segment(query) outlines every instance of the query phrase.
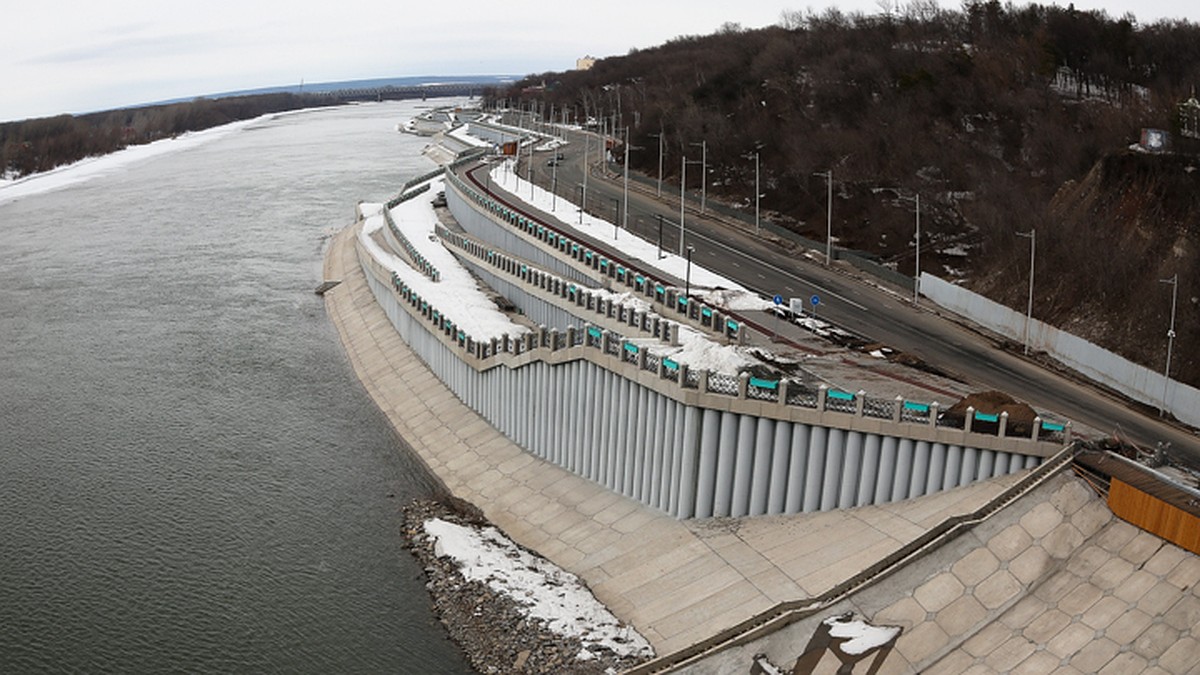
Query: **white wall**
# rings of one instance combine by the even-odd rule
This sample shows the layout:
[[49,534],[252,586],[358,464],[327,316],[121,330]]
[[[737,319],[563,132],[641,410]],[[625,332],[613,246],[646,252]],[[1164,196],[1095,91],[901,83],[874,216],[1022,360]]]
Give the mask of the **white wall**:
[[[1104,384],[1134,399],[1156,407],[1163,403],[1163,373],[1144,367],[1069,333],[1036,319],[1029,325],[1030,348],[1044,352],[1093,380]],[[968,290],[926,273],[921,273],[921,293],[937,303],[993,331],[1019,342],[1023,342],[1026,316]],[[1164,407],[1178,419],[1193,426],[1200,426],[1200,390],[1171,379],[1167,384]]]

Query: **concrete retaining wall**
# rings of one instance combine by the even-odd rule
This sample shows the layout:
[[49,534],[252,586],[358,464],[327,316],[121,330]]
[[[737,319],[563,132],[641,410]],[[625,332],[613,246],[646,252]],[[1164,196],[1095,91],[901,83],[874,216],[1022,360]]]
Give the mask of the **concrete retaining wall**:
[[[722,407],[699,406],[702,390],[669,395],[667,388],[633,378],[596,360],[625,364],[623,351],[613,355],[607,349],[594,361],[596,349],[571,345],[536,356],[528,350],[512,361],[481,368],[448,344],[444,335],[431,330],[360,247],[360,258],[372,292],[403,339],[452,392],[507,436],[533,454],[630,497],[680,518],[816,511],[906,499],[1035,466],[1041,457],[1013,452],[987,450],[928,438],[931,427],[867,420],[876,432],[771,417],[749,410],[777,409],[770,404],[734,399]],[[925,438],[915,439],[881,431],[884,427],[917,429]],[[1044,445],[1025,441],[1032,452]]]
[[[1200,390],[1172,379],[1167,382],[1165,401],[1163,373],[1139,365],[1083,339],[1035,319],[1029,325],[1029,340],[1031,348],[1044,352],[1090,378],[1148,405],[1161,405],[1182,421],[1194,426],[1200,426]],[[1026,316],[968,290],[923,272],[921,276],[921,292],[933,301],[989,329],[1019,342],[1024,340]]]

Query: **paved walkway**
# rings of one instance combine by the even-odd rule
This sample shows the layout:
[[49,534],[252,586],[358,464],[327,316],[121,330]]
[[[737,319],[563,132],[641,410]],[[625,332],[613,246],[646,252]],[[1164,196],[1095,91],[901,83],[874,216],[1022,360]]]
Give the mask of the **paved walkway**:
[[945,518],[976,509],[1023,474],[990,480],[945,493],[888,505],[803,515],[679,521],[526,453],[459,401],[408,349],[371,295],[354,254],[355,225],[335,235],[325,262],[325,278],[344,282],[325,295],[327,308],[360,381],[400,435],[455,495],[473,503],[512,538],[583,578],[602,602],[641,632],[661,655],[693,643],[781,602],[816,595],[834,586]]

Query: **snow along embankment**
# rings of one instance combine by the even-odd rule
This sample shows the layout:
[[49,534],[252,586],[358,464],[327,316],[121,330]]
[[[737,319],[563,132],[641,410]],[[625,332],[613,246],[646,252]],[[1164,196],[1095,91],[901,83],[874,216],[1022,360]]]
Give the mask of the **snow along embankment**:
[[[513,322],[480,287],[476,277],[465,268],[435,234],[438,217],[431,203],[432,196],[445,189],[443,179],[432,179],[428,192],[396,205],[390,212],[394,222],[416,251],[440,273],[440,280],[434,281],[409,265],[405,260],[378,244],[371,235],[387,226],[379,204],[359,204],[366,221],[359,239],[373,257],[415,291],[467,335],[476,340],[487,340],[505,335],[515,336],[530,332],[526,326]],[[746,347],[718,344],[699,331],[681,325],[678,346],[665,345],[654,339],[632,334],[626,337],[658,356],[669,358],[692,369],[732,374],[759,362]],[[641,312],[649,312],[650,306],[645,299],[631,292],[616,293],[602,289],[589,289],[590,293]],[[742,289],[712,290],[713,295],[731,304],[763,301]],[[721,277],[709,274],[708,281],[732,284]]]
[[464,649],[475,668],[484,673],[511,672],[552,675],[565,672],[594,675],[623,671],[655,655],[647,641],[634,629],[613,616],[575,576],[508,540],[474,507],[453,497],[443,502],[417,500],[404,507],[406,545],[423,564],[437,613],[454,640]]
[[401,203],[391,210],[393,220],[416,250],[440,273],[440,280],[434,281],[412,267],[403,259],[382,247],[372,238],[372,234],[387,226],[380,204],[360,204],[365,221],[358,238],[371,256],[416,292],[467,335],[478,341],[500,338],[506,334],[514,336],[528,333],[528,328],[512,321],[480,287],[476,280],[441,243],[434,233],[438,220],[430,201],[432,196],[443,190],[443,182],[439,179],[433,181],[427,193]]
[[272,119],[286,113],[271,113],[252,119],[235,122],[196,132],[187,132],[176,137],[161,140],[146,144],[129,146],[111,154],[88,158],[44,172],[11,181],[0,180],[0,204],[78,184],[125,168],[133,164],[160,156],[189,149],[225,136],[267,119]]

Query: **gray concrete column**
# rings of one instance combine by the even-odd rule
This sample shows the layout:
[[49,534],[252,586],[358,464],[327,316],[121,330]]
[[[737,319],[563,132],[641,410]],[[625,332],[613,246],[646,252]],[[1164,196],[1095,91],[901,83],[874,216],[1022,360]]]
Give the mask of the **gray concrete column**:
[[979,452],[976,448],[965,447],[963,450],[963,456],[959,476],[958,485],[965,485],[972,482],[976,479],[976,475],[978,464]]
[[727,516],[731,514],[734,475],[739,441],[739,416],[731,412],[721,412],[720,434],[715,481],[715,496],[713,510],[713,516]]
[[977,480],[984,480],[993,477],[994,466],[995,462],[995,455],[994,451],[985,449],[979,451],[978,469],[977,476]]
[[892,501],[892,487],[896,475],[898,438],[889,435],[881,437],[880,444],[879,462],[873,504],[882,504]]
[[[863,441],[861,432],[847,430],[844,434],[844,443],[845,449],[842,463],[841,480],[839,488],[838,508],[850,508],[854,506],[857,499],[862,466],[862,447]],[[856,397],[861,401],[862,397]]]
[[956,445],[952,445],[947,448],[945,470],[942,482],[942,489],[947,490],[958,486],[961,470],[963,450],[961,446]]
[[827,451],[824,471],[825,471],[824,479],[822,483],[821,510],[826,511],[837,507],[839,503],[839,492],[841,485],[841,478],[844,467],[845,449],[845,433],[842,429],[831,428],[828,433]]
[[929,472],[931,450],[930,443],[926,441],[917,441],[914,452],[913,467],[908,496],[912,498],[918,497],[928,494]]
[[[764,422],[769,422],[773,429],[771,436],[767,441],[770,445],[770,463],[765,469],[765,475],[759,472],[756,457],[756,486],[763,483],[765,490],[761,502],[761,509],[756,514],[772,513],[777,514],[782,513],[786,502],[787,479],[790,456],[791,423],[783,421],[761,420],[760,425]],[[752,510],[759,508],[760,500],[757,492],[752,492]]]
[[945,444],[941,443],[933,443],[930,447],[930,460],[928,473],[928,477],[926,483],[925,494],[930,494],[938,492],[942,490],[945,471],[947,449]]
[[[759,456],[758,444],[759,436],[758,428],[764,421],[756,416],[746,415],[739,415],[739,438],[736,453],[733,495],[731,506],[731,516],[743,516],[750,513],[750,500],[756,474],[755,463]],[[769,445],[767,445],[766,461],[769,467]],[[763,490],[765,502],[765,485]],[[769,432],[773,436],[773,428]]]
[[803,512],[810,512],[820,510],[822,501],[822,488],[825,478],[826,458],[828,450],[828,428],[814,424],[811,429],[804,495]]
[[[704,502],[698,498],[698,459],[701,444],[699,428],[701,415],[695,406],[682,406],[685,413],[676,417],[681,418],[683,438],[679,476],[679,506],[675,516],[681,518],[700,517],[698,509]],[[711,513],[711,500],[707,510]],[[705,421],[707,426],[707,411],[705,411]]]
[[910,497],[913,480],[914,464],[916,452],[916,442],[907,438],[898,439],[896,467],[892,488],[891,501],[901,501]]
[[[710,517],[717,512],[715,508],[717,485],[719,479],[718,472],[719,458],[722,446],[726,444],[726,429],[719,411],[707,409],[703,413],[703,427],[700,437],[700,449],[698,461],[698,479],[696,491],[696,517]],[[729,444],[736,440],[730,439]],[[688,406],[689,411],[693,408]]]
[[879,478],[879,462],[881,451],[881,437],[877,434],[864,434],[861,477],[858,488],[858,494],[855,501],[855,506],[865,506],[873,503],[874,495]]
[[783,513],[798,513],[803,512],[809,456],[809,447],[811,428],[808,424],[796,423],[792,425],[791,437],[789,443],[789,454],[787,490]]

